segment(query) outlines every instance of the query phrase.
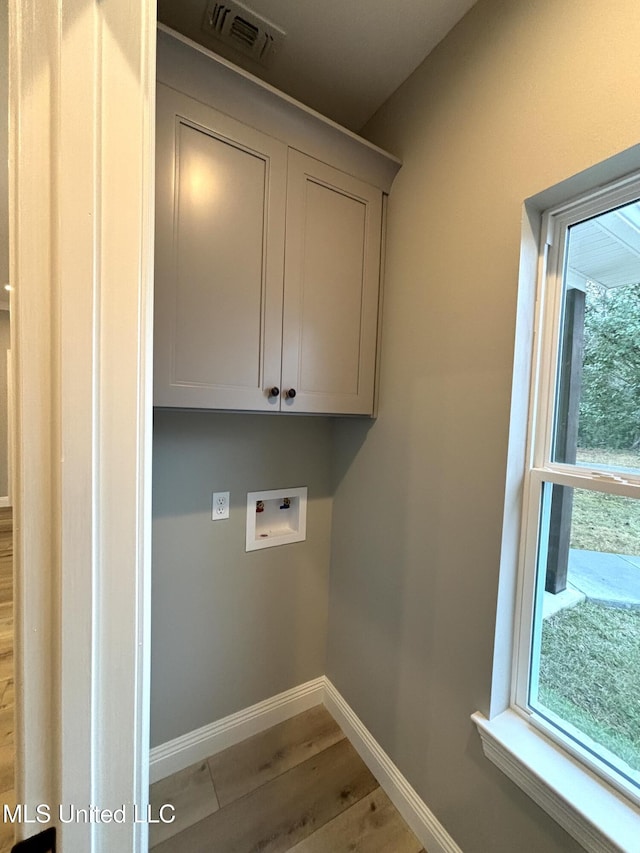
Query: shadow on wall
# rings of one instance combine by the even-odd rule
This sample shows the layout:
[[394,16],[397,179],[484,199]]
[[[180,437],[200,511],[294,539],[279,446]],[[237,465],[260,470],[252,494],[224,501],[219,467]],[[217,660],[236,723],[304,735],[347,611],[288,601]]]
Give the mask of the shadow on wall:
[[406,668],[411,666],[411,656],[401,657],[402,637],[412,616],[407,601],[407,548],[410,518],[403,484],[409,475],[410,449],[403,441],[392,441],[385,421],[340,419],[334,422],[333,465],[333,506],[327,674],[378,739],[382,733],[395,730],[397,723],[397,702],[371,702],[371,693],[396,697],[401,693]]

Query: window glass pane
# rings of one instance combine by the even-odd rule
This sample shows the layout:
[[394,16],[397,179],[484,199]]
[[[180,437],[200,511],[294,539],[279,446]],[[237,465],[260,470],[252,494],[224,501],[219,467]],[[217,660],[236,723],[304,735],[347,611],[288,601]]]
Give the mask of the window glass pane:
[[582,463],[610,468],[640,469],[640,202],[635,202],[575,225],[569,229],[564,270],[562,332],[552,460],[559,462]]
[[640,786],[640,500],[585,490],[547,484],[543,494],[538,562],[538,578],[531,665],[529,701],[532,708]]

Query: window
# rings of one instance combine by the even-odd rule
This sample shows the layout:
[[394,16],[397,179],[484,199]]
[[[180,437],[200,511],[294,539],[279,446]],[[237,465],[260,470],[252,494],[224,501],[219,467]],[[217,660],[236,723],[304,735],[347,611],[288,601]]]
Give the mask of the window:
[[522,531],[522,596],[514,697],[516,706],[549,734],[631,798],[640,800],[640,181],[632,181],[547,214],[543,220],[547,259],[539,287],[532,389]]
[[[485,754],[589,851],[637,850],[640,833],[640,175],[636,175],[551,209],[548,198],[563,190],[555,188],[530,201],[524,218],[518,332],[492,692],[488,718],[479,712],[472,716],[481,734]],[[600,167],[594,167],[592,187],[602,183]]]

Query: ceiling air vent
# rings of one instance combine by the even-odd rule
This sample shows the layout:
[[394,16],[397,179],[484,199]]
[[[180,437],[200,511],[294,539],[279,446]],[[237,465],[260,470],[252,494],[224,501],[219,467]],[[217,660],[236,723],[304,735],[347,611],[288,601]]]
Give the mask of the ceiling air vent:
[[203,30],[256,61],[264,66],[268,66],[273,58],[279,45],[286,36],[285,32],[267,20],[235,0],[226,0],[222,2],[210,0],[205,15]]

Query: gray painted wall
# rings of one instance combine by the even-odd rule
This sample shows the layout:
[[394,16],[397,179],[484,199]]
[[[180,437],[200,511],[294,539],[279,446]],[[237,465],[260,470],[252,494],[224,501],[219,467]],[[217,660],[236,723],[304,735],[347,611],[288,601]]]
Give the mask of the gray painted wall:
[[[331,419],[177,411],[155,411],[154,432],[151,744],[160,744],[325,673],[331,518]],[[304,485],[308,486],[307,541],[245,553],[246,492]],[[211,492],[231,491],[230,520],[211,522]]]
[[638,117],[640,18],[635,0],[604,4],[597,0],[481,0],[364,129],[368,137],[405,161],[390,194],[380,408],[375,425],[345,420],[337,424],[328,657],[328,675],[466,853],[552,853],[582,849],[484,758],[470,713],[488,710],[504,493],[522,200],[638,142],[640,127]]

